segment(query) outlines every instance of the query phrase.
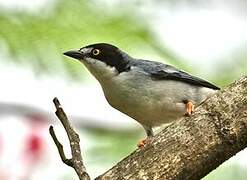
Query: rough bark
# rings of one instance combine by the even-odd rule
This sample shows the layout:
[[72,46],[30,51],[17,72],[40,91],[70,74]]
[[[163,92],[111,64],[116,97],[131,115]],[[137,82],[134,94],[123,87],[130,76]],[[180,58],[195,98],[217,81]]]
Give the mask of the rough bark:
[[100,176],[96,178],[97,180],[134,179],[191,180],[202,178],[225,161],[247,146],[247,75],[210,98],[195,110],[195,113],[190,117],[184,118],[171,124],[154,137],[150,143],[142,149],[137,150],[106,172]]

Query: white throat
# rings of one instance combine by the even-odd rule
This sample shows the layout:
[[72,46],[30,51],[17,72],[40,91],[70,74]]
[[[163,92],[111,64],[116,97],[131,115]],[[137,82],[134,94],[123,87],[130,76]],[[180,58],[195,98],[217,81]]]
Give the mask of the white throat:
[[92,58],[88,57],[83,60],[80,61],[87,67],[87,68],[94,77],[103,85],[102,83],[111,79],[114,77],[119,74],[115,67],[108,66],[107,64],[103,62]]

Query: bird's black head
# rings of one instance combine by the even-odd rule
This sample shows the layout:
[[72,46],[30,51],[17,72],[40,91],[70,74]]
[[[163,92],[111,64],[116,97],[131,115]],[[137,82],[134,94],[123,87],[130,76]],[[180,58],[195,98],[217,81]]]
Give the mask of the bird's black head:
[[69,51],[64,53],[64,55],[80,60],[85,60],[88,58],[94,59],[105,63],[107,65],[113,67],[115,67],[118,71],[120,73],[129,69],[128,64],[130,58],[127,54],[123,52],[115,46],[105,43],[98,43],[96,44],[88,45],[79,49],[80,50],[74,51]]

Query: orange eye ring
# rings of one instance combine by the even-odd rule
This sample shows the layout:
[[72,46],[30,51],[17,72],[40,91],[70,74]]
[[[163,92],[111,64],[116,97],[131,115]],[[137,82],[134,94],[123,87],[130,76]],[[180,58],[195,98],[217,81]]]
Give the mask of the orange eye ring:
[[100,54],[100,50],[98,49],[93,49],[92,53],[95,57],[96,56]]

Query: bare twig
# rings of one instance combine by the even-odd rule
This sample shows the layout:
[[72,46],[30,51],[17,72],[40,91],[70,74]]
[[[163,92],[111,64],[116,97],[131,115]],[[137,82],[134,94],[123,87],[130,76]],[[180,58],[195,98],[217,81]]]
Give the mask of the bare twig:
[[71,159],[66,158],[65,154],[64,153],[62,144],[59,142],[55,134],[54,130],[52,126],[50,126],[49,130],[50,134],[54,141],[55,145],[56,145],[59,152],[59,154],[63,162],[67,165],[74,168],[80,180],[90,180],[90,178],[83,163],[80,146],[80,140],[78,135],[72,127],[72,126],[67,117],[67,116],[62,108],[60,103],[58,99],[54,97],[53,101],[55,105],[56,109],[56,114],[58,118],[62,124],[68,136],[70,144],[72,157]]

